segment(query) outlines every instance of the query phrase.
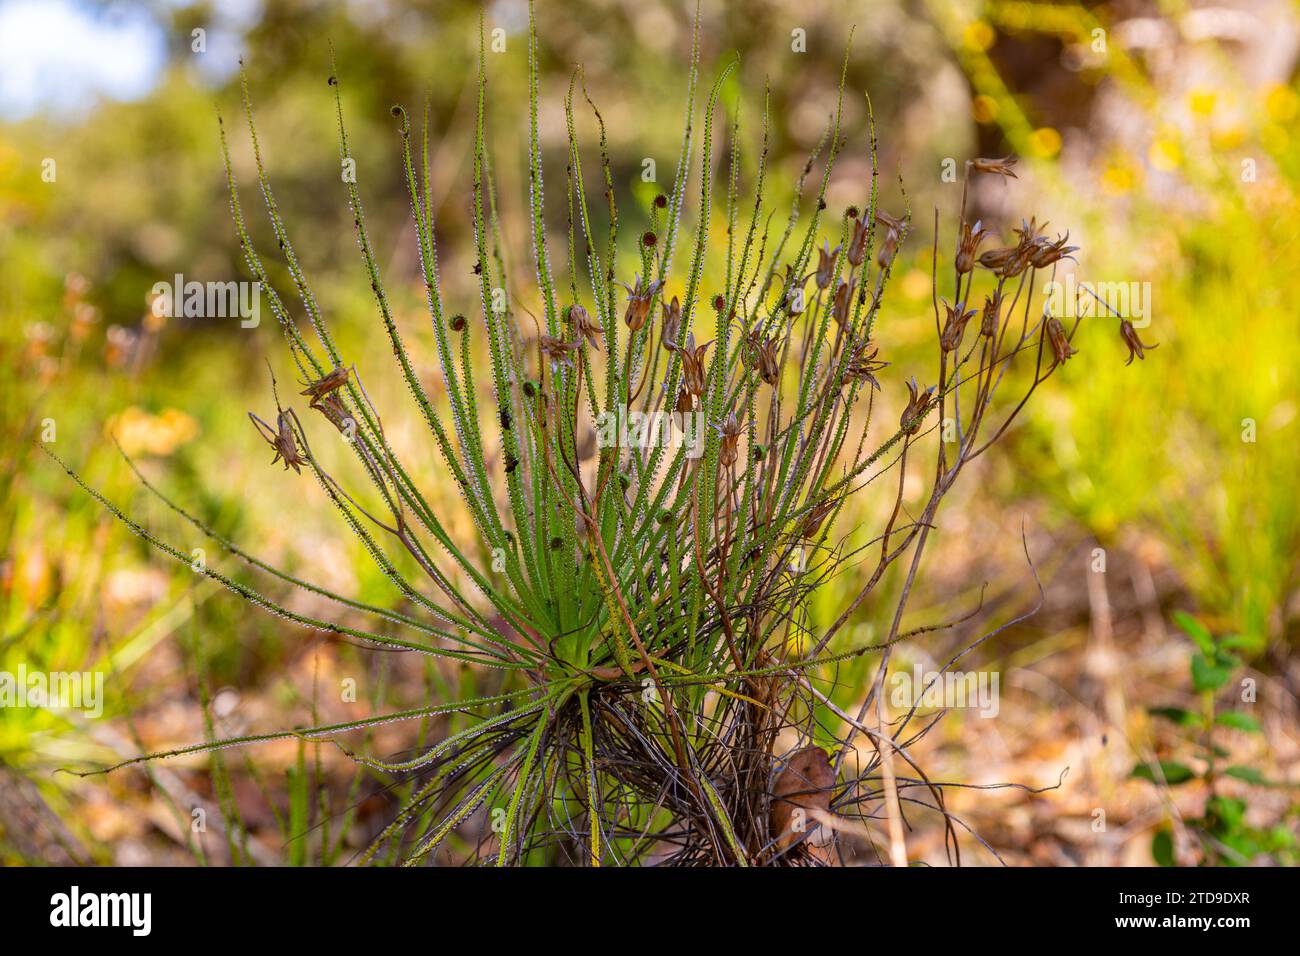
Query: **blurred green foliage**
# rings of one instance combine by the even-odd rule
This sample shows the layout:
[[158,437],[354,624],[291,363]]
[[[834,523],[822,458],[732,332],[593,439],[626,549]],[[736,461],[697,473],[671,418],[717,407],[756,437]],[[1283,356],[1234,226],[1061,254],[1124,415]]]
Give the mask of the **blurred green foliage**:
[[[871,92],[885,171],[900,168],[921,227],[903,255],[913,274],[927,279],[929,204],[953,202],[937,174],[944,156],[966,157],[980,146],[1023,155],[1052,218],[1086,236],[1085,273],[1152,282],[1153,324],[1141,334],[1160,347],[1128,368],[1120,341],[1083,352],[1003,449],[1013,479],[998,488],[1007,501],[1039,500],[1107,546],[1125,547],[1135,530],[1158,538],[1189,599],[1213,628],[1292,648],[1300,516],[1294,484],[1300,469],[1300,350],[1289,292],[1300,257],[1296,89],[1287,85],[1247,93],[1235,139],[1209,123],[1177,130],[1160,121],[1170,103],[1121,55],[1096,66],[1086,82],[1124,89],[1160,132],[1149,156],[1103,156],[1085,170],[1069,167],[1032,91],[1014,89],[997,57],[1006,38],[1082,42],[1098,21],[1076,4],[989,4],[988,21],[968,19],[962,6],[931,0],[918,12],[887,2],[864,18],[852,3],[831,3],[815,15],[790,2],[705,14],[705,74],[738,49],[743,71],[725,95],[743,111],[745,149],[756,148],[764,84],[770,82],[775,182],[788,189],[829,113],[842,44],[858,16],[849,88]],[[106,436],[127,414],[149,474],[232,537],[245,530],[291,563],[325,536],[314,523],[295,538],[276,520],[300,493],[268,469],[244,415],[269,403],[262,349],[273,330],[181,319],[150,323],[146,294],[174,274],[215,279],[243,278],[223,179],[215,115],[238,119],[237,78],[213,86],[190,62],[189,32],[212,12],[201,3],[166,14],[172,61],[156,90],[139,103],[104,103],[76,122],[39,118],[0,126],[0,435],[9,453],[0,467],[0,669],[110,669],[109,714],[170,690],[139,675],[159,644],[190,625],[199,605],[215,685],[275,671],[289,652],[276,624],[206,595],[183,570],[158,573],[156,563],[34,447],[50,420],[58,433],[53,446],[117,502],[135,505],[147,522],[191,540],[190,530],[143,495]],[[345,341],[363,352],[375,333],[343,188],[326,78],[339,73],[367,212],[392,275],[409,278],[406,305],[415,317],[420,297],[391,104],[430,102],[440,250],[452,287],[471,292],[468,164],[478,6],[416,2],[374,12],[355,4],[270,3],[242,41],[281,206],[301,231],[304,265]],[[546,163],[563,166],[562,99],[576,62],[606,118],[617,187],[636,197],[626,208],[642,210],[654,193],[640,180],[645,157],[659,157],[658,180],[666,188],[684,94],[681,69],[689,42],[689,5],[611,0],[573,4],[542,22]],[[524,114],[505,105],[526,102],[523,25],[512,3],[496,3],[486,17],[506,30],[507,53],[493,64],[493,136],[505,232],[521,256],[527,230]],[[108,744],[78,730],[75,718],[33,710],[0,721],[0,761],[28,773],[106,756]],[[928,325],[928,290],[898,296],[881,334],[894,362],[907,365]],[[328,558],[365,600],[382,584],[358,549],[342,548]],[[39,784],[57,810],[73,781],[42,776]],[[1175,202],[1149,169],[1153,161],[1180,182]],[[806,29],[809,55],[789,55],[793,28]],[[252,148],[237,137],[234,162],[247,174]],[[861,129],[866,101],[854,99],[845,112]],[[1242,181],[1241,158],[1258,160],[1258,179]],[[291,813],[305,814],[301,766]],[[57,159],[57,181],[41,180],[44,158]],[[901,213],[902,194],[887,188],[883,205]],[[557,233],[566,223],[559,201],[548,206]],[[258,200],[245,174],[245,203]]]
[[[1172,707],[1150,708],[1152,715],[1170,723],[1180,737],[1179,758],[1196,760],[1196,768],[1172,759],[1140,763],[1132,769],[1133,776],[1160,786],[1172,787],[1198,780],[1209,792],[1202,815],[1181,821],[1195,836],[1199,851],[1196,865],[1247,866],[1263,858],[1275,865],[1295,865],[1299,858],[1296,835],[1287,824],[1300,810],[1300,805],[1290,800],[1283,811],[1262,823],[1256,822],[1260,815],[1252,812],[1251,800],[1270,788],[1288,789],[1287,784],[1271,781],[1255,766],[1238,764],[1223,765],[1229,752],[1215,739],[1227,732],[1262,734],[1262,724],[1249,711],[1257,699],[1253,682],[1240,679],[1240,652],[1258,650],[1257,642],[1240,635],[1215,636],[1193,616],[1179,613],[1177,623],[1196,648],[1190,662],[1191,683],[1201,705],[1195,710]],[[1161,867],[1177,865],[1173,828],[1161,827],[1152,837],[1152,856]],[[1223,793],[1225,781],[1233,786],[1234,793]],[[1222,709],[1223,702],[1241,706]],[[1235,677],[1242,687],[1233,687]]]

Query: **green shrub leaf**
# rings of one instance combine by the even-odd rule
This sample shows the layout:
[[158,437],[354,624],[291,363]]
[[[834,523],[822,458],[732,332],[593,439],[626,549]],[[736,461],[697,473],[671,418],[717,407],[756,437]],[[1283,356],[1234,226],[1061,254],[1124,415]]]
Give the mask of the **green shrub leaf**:
[[1198,692],[1218,689],[1228,682],[1231,677],[1231,668],[1222,666],[1213,659],[1203,654],[1193,655],[1191,667],[1192,671],[1193,688]]
[[1206,627],[1190,614],[1177,610],[1173,615],[1175,621],[1183,632],[1192,639],[1203,653],[1208,655],[1213,653],[1215,648],[1214,638]]
[[1217,715],[1215,722],[1218,725],[1253,733],[1262,733],[1262,728],[1257,719],[1250,715],[1237,711],[1227,711]]
[[[1197,776],[1193,770],[1185,765],[1171,761],[1160,761],[1159,766],[1164,782],[1172,786],[1187,782],[1193,779]],[[1144,763],[1136,765],[1131,773],[1132,777],[1157,783],[1157,778],[1149,764]]]
[[1186,709],[1175,707],[1156,707],[1147,709],[1152,716],[1164,718],[1180,726],[1189,727],[1201,727],[1203,723],[1201,716]]
[[1223,771],[1224,775],[1239,779],[1249,783],[1261,786],[1270,786],[1271,784],[1257,768],[1239,765],[1235,765],[1227,768]]
[[1218,640],[1218,646],[1222,649],[1229,649],[1240,650],[1250,654],[1260,653],[1265,647],[1267,642],[1262,636],[1251,634],[1226,635]]
[[1158,865],[1164,867],[1172,867],[1176,865],[1173,853],[1173,843],[1170,831],[1161,829],[1153,835],[1151,850],[1153,858]]

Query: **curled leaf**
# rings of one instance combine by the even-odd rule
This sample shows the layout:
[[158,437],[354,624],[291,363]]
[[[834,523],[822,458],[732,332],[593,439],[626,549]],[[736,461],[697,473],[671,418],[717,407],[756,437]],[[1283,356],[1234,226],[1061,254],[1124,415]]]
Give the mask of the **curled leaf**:
[[791,754],[785,767],[777,777],[773,786],[770,820],[771,829],[778,851],[783,851],[803,839],[804,835],[820,826],[813,810],[829,813],[831,796],[835,780],[834,772],[826,751],[816,746],[808,746]]

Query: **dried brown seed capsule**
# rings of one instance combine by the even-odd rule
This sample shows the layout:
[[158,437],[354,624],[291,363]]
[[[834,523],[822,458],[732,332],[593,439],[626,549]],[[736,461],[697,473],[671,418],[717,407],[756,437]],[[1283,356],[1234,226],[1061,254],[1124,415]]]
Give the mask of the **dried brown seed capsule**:
[[587,310],[580,304],[572,304],[566,312],[566,316],[578,336],[587,340],[590,345],[598,351],[600,350],[598,335],[603,332],[603,328],[595,324]]
[[1001,278],[1012,278],[1021,274],[1029,264],[1029,257],[1032,253],[1032,247],[1027,248],[1018,247],[1006,247],[987,251],[979,256],[978,261],[980,265],[991,270],[997,276]]
[[833,298],[833,317],[838,324],[845,326],[848,320],[849,307],[852,301],[853,288],[856,284],[856,278],[847,282],[840,279]]
[[649,313],[651,302],[664,284],[660,281],[650,283],[638,275],[634,287],[624,286],[628,291],[629,295],[625,317],[625,322],[631,331],[635,332],[640,330],[644,326]]
[[1077,251],[1079,247],[1066,245],[1070,234],[1067,232],[1064,236],[1060,236],[1056,241],[1048,243],[1044,242],[1039,244],[1030,257],[1031,264],[1037,269],[1044,268],[1064,258],[1071,258],[1071,253]]
[[1048,224],[1044,222],[1043,227],[1039,227],[1034,216],[1027,222],[1023,220],[1020,228],[1014,230],[1019,236],[1018,250],[1024,254],[1031,255],[1035,249],[1047,242],[1044,232]]
[[728,414],[719,427],[721,437],[719,449],[719,462],[723,467],[730,468],[735,465],[738,455],[738,446],[741,433],[741,424],[734,411]]
[[354,427],[355,421],[348,415],[347,410],[337,394],[329,394],[313,401],[310,406],[319,411],[337,428],[341,431],[346,430],[350,424]]
[[691,393],[684,387],[679,390],[674,409],[679,414],[686,414],[693,411],[693,399]]
[[888,230],[901,234],[903,227],[903,220],[894,217],[883,210],[877,209],[875,213],[875,217],[876,221]]
[[852,237],[847,254],[848,261],[855,267],[861,264],[865,259],[869,234],[869,223],[864,220],[859,220],[854,224]]
[[1052,317],[1047,320],[1045,331],[1048,337],[1053,353],[1055,365],[1066,361],[1079,350],[1073,348],[1065,331],[1059,319]]
[[705,387],[706,368],[705,363],[705,354],[712,342],[696,347],[693,333],[689,333],[683,347],[675,349],[682,358],[683,381],[685,390],[693,395],[702,395]]
[[313,406],[324,396],[342,387],[347,382],[349,375],[349,370],[342,367],[336,367],[321,378],[309,383],[302,383],[307,386],[300,394],[311,398]]
[[1130,365],[1134,359],[1144,360],[1144,350],[1157,348],[1159,343],[1146,344],[1141,341],[1136,330],[1130,321],[1126,319],[1120,322],[1120,334],[1123,341],[1129,350],[1129,357],[1125,364]]
[[880,390],[880,385],[874,373],[886,367],[890,364],[877,359],[878,347],[867,341],[856,347],[851,354],[845,372],[847,378],[851,380],[868,382],[873,388]]
[[819,260],[816,272],[816,283],[819,288],[824,289],[828,287],[833,277],[835,266],[841,247],[837,246],[832,250],[829,246],[829,242],[825,242],[822,248],[818,250]]
[[778,352],[781,342],[776,336],[765,339],[761,338],[757,332],[751,332],[746,338],[760,377],[768,386],[775,386],[779,378],[779,363]]
[[914,435],[919,431],[924,415],[931,397],[935,389],[934,385],[922,391],[913,377],[907,386],[909,390],[909,401],[900,418],[900,427],[907,435]]
[[1044,231],[1049,224],[1045,222],[1041,227],[1037,223],[1036,216],[1032,216],[1028,221],[1022,219],[1022,223],[1020,227],[1013,230],[1020,236],[1022,241],[1029,242],[1044,235]]
[[882,270],[889,267],[897,253],[900,240],[900,233],[892,228],[887,229],[876,258],[877,265]]
[[975,172],[995,174],[1010,178],[1017,178],[1013,168],[1018,160],[1012,156],[1007,156],[997,159],[979,158],[968,161]]
[[287,471],[291,466],[296,473],[301,473],[301,465],[308,461],[298,450],[290,416],[285,410],[279,410],[277,416],[277,428],[273,429],[259,417],[250,411],[248,415],[261,435],[275,451],[271,464],[282,461]]
[[812,538],[816,536],[827,516],[833,511],[837,504],[837,500],[828,500],[820,503],[814,507],[805,519],[801,529],[801,537]]
[[662,319],[661,346],[671,351],[676,344],[680,329],[682,317],[682,310],[679,298],[675,295],[670,303],[662,303]]
[[1002,294],[999,288],[992,296],[986,296],[982,314],[980,334],[991,338],[995,336],[1000,325],[1000,310],[1002,303]]
[[958,348],[961,342],[966,325],[975,314],[975,310],[965,311],[965,303],[959,303],[955,306],[950,306],[946,301],[942,300],[946,313],[945,324],[940,336],[941,349],[945,352],[951,352]]
[[982,222],[978,221],[972,226],[968,223],[962,224],[955,261],[956,271],[960,274],[966,274],[973,270],[979,245],[987,238],[991,236],[991,232],[982,227]]
[[569,354],[578,349],[580,344],[576,341],[565,341],[543,333],[538,340],[543,355],[554,364],[560,364],[572,367],[572,360]]

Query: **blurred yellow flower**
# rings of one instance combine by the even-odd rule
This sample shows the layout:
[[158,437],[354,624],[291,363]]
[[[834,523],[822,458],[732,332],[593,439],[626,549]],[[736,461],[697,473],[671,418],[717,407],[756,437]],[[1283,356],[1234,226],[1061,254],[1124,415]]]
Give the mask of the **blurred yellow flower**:
[[1133,170],[1129,165],[1112,164],[1108,165],[1102,176],[1102,183],[1104,191],[1112,195],[1119,195],[1130,191],[1135,187],[1136,178]]
[[1155,169],[1164,172],[1170,172],[1176,170],[1182,163],[1182,149],[1176,140],[1165,138],[1158,138],[1151,144],[1148,155],[1148,160]]
[[1272,88],[1266,96],[1265,103],[1265,109],[1271,119],[1279,123],[1285,123],[1295,119],[1300,112],[1300,97],[1292,87],[1277,85]]
[[1207,117],[1213,113],[1216,103],[1216,92],[1205,88],[1196,88],[1189,92],[1188,99],[1189,107],[1192,113],[1198,116]]
[[930,278],[928,274],[920,269],[914,267],[903,276],[901,284],[901,291],[907,298],[915,300],[926,297],[930,291]]
[[1211,135],[1211,143],[1216,150],[1224,151],[1233,150],[1239,147],[1245,141],[1245,130],[1239,126],[1232,126],[1221,129],[1214,130]]
[[1280,153],[1286,150],[1290,143],[1290,135],[1285,127],[1275,124],[1268,124],[1261,130],[1260,141],[1270,152]]
[[981,94],[974,97],[972,104],[972,113],[975,120],[982,124],[988,124],[994,122],[999,114],[999,106],[996,100],[988,95]]
[[995,31],[986,21],[976,20],[966,25],[963,32],[963,41],[968,48],[979,51],[985,51],[991,47],[995,39]]
[[1103,502],[1096,505],[1096,510],[1092,513],[1091,520],[1099,532],[1106,534],[1113,533],[1119,526],[1118,517],[1113,506]]
[[115,438],[128,455],[147,454],[162,457],[170,456],[181,446],[195,439],[199,432],[198,424],[190,415],[177,409],[167,409],[158,415],[154,415],[136,406],[130,406],[118,415],[111,417],[105,427],[107,435]]
[[1061,136],[1056,129],[1049,127],[1043,127],[1033,131],[1029,138],[1029,146],[1034,155],[1047,159],[1055,157],[1060,151],[1062,144]]

